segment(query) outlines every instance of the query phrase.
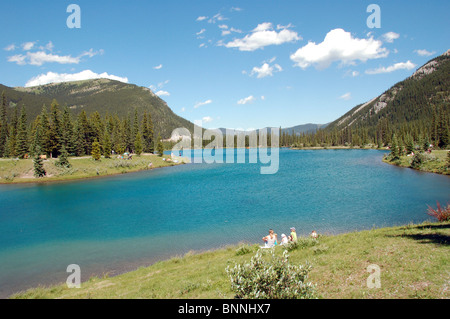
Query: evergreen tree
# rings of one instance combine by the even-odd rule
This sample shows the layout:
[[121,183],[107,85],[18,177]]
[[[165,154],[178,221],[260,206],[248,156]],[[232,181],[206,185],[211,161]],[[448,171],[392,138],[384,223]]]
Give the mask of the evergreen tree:
[[17,107],[15,107],[13,116],[10,127],[8,140],[7,141],[8,156],[16,157],[17,155],[17,147],[16,149],[17,141],[17,132],[18,120]]
[[47,133],[48,137],[48,148],[47,150],[50,156],[55,158],[58,157],[61,146],[60,141],[62,133],[61,132],[61,127],[60,114],[59,105],[55,99],[51,102],[51,117],[49,123],[49,127]]
[[50,131],[50,127],[48,115],[45,103],[42,108],[41,114],[40,117],[40,141],[36,141],[39,145],[41,148],[41,150],[44,154],[49,155],[51,151],[52,143],[51,139],[50,141],[51,136],[49,132]]
[[22,107],[21,112],[21,114],[17,127],[16,152],[15,152],[19,158],[24,158],[27,154],[29,149],[29,145],[27,127],[27,118],[26,114],[25,107]]
[[92,152],[91,154],[93,159],[97,161],[98,160],[100,160],[101,156],[101,148],[100,144],[96,139],[92,144]]
[[8,128],[7,109],[7,105],[6,107],[7,102],[5,93],[3,90],[2,95],[2,103],[0,111],[0,157],[4,157],[5,156],[5,152],[6,144],[8,137]]
[[142,154],[143,148],[142,138],[140,132],[138,132],[136,136],[135,143],[134,141],[134,145],[135,155],[136,153],[139,157]]
[[149,152],[153,153],[154,151],[154,126],[152,120],[151,114],[149,111],[147,119],[148,123],[148,133],[147,142],[149,146]]
[[58,161],[54,164],[60,167],[66,168],[70,168],[71,166],[71,165],[68,159],[68,153],[66,149],[65,145],[62,145],[60,154],[58,158]]
[[161,138],[160,134],[158,134],[157,143],[157,147],[156,147],[158,154],[158,155],[162,157],[164,152],[164,148]]
[[71,120],[70,113],[68,106],[66,105],[63,110],[62,118],[61,145],[65,147],[66,151],[70,154],[75,154],[75,140],[74,129],[73,124]]
[[110,158],[111,156],[112,147],[111,143],[110,134],[107,130],[104,134],[103,141],[103,154],[105,158]]
[[391,146],[391,150],[390,157],[391,155],[391,160],[398,160],[400,157],[400,153],[398,141],[396,135],[394,134],[392,138]]
[[41,157],[41,150],[38,148],[35,155],[33,159],[34,169],[34,176],[38,178],[44,177],[46,174],[46,172],[44,168],[43,160]]

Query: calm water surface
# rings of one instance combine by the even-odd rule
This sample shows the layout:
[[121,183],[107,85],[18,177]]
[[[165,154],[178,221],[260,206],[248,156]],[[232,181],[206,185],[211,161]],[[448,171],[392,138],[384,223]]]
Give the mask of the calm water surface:
[[427,205],[436,206],[436,200],[446,204],[450,199],[450,177],[400,168],[382,163],[383,150],[293,150],[281,149],[280,154],[280,165],[278,173],[273,175],[260,175],[261,164],[192,164],[85,181],[57,183],[42,185],[0,185],[0,297],[5,298],[11,293],[41,284],[65,282],[68,275],[66,269],[69,264],[81,265],[82,280],[108,272],[112,275],[192,250],[212,249],[240,242],[261,243],[260,239],[272,227],[277,234],[288,233],[291,226],[296,226],[298,235],[308,235],[313,229],[322,234],[330,234],[417,222],[428,220]]

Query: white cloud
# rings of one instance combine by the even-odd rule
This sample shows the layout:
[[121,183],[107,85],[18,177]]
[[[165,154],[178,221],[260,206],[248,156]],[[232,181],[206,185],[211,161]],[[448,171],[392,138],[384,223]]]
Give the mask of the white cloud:
[[35,43],[36,42],[26,42],[22,44],[22,48],[24,51],[28,51],[32,49]]
[[254,67],[251,72],[250,75],[257,75],[257,78],[263,78],[269,76],[273,76],[273,73],[282,71],[281,65],[275,64],[272,66],[267,63],[265,63],[260,67]]
[[198,21],[202,21],[207,19],[209,17],[204,16],[200,16],[195,20]]
[[421,50],[421,49],[417,50],[414,50],[415,54],[416,53],[420,56],[430,56],[436,53],[435,51],[430,52],[425,49]]
[[339,97],[339,99],[348,100],[352,99],[351,98],[351,93],[349,92],[347,93],[346,93]]
[[[79,57],[80,58],[86,56],[87,56],[91,58],[97,55],[101,55],[104,54],[104,50],[102,49],[101,49],[97,51],[94,51],[92,48],[88,51],[86,51],[82,53]],[[53,49],[53,46],[52,47]]]
[[403,69],[410,70],[415,68],[416,66],[417,65],[408,60],[407,62],[402,62],[386,67],[381,67],[376,69],[368,70],[364,73],[369,74],[374,74],[389,73],[394,72],[394,71]]
[[7,46],[3,49],[6,51],[12,51],[16,49],[16,48],[15,44],[11,44]]
[[156,92],[155,95],[160,96],[158,97],[163,96],[170,96],[170,93],[166,91],[162,90],[160,90]]
[[205,116],[207,117],[203,117],[202,120],[203,122],[208,123],[213,121],[213,119],[209,116]]
[[26,65],[26,61],[25,61],[27,57],[23,55],[19,54],[20,55],[16,55],[8,57],[7,61],[10,62],[14,62],[19,65]]
[[181,112],[185,112],[185,107],[182,107],[181,110]]
[[357,71],[352,71],[351,73],[352,77],[355,77],[359,75],[359,72]]
[[197,108],[204,105],[211,104],[212,102],[212,100],[208,99],[210,100],[207,100],[203,102],[199,102],[194,105],[194,108]]
[[382,35],[382,36],[385,41],[389,43],[393,43],[394,41],[395,40],[399,38],[400,36],[400,35],[394,32],[388,32]]
[[344,64],[353,64],[358,60],[364,62],[370,59],[385,57],[390,53],[386,48],[382,48],[382,42],[372,38],[366,39],[362,39],[354,38],[351,33],[341,29],[334,29],[327,34],[323,42],[318,44],[311,42],[299,49],[289,57],[297,64],[295,65],[304,69],[315,64],[317,68],[322,69],[329,67],[334,62],[339,61]]
[[226,18],[220,13],[218,13],[208,20],[208,23],[216,23],[217,21],[221,21],[228,20],[228,18]]
[[[24,65],[28,64],[31,65],[40,66],[46,63],[72,64],[78,64],[81,60],[82,57],[87,56],[91,58],[96,55],[103,54],[104,50],[94,51],[91,48],[88,52],[87,50],[77,57],[73,57],[69,55],[63,56],[53,54],[43,51],[31,52],[27,52],[26,55],[20,54],[8,57],[7,62],[14,62],[20,65]],[[46,47],[53,48],[52,43],[50,46],[48,43]]]
[[160,65],[153,67],[153,69],[158,70],[160,70],[163,66],[161,63]]
[[246,97],[246,98],[241,99],[236,103],[240,105],[250,104],[248,103],[253,103],[256,99],[255,97],[251,95],[251,96]]
[[78,73],[70,74],[65,73],[59,74],[60,73],[49,72],[46,74],[42,74],[32,78],[25,85],[25,87],[29,87],[47,84],[52,83],[59,83],[64,82],[85,80],[103,78],[120,81],[128,84],[128,78],[111,75],[105,72],[100,74],[98,74],[90,70],[85,70]]
[[277,32],[273,29],[272,23],[265,22],[260,24],[253,30],[251,34],[247,34],[244,38],[240,39],[235,39],[232,41],[225,44],[219,44],[229,48],[237,48],[241,51],[253,51],[264,48],[265,46],[274,45],[280,45],[284,43],[294,42],[302,38],[295,32],[286,28],[282,29],[281,31]]

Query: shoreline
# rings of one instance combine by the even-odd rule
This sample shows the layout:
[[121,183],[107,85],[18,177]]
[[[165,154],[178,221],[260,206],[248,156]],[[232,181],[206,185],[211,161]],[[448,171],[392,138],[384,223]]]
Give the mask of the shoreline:
[[[134,159],[144,161],[146,156],[151,158],[153,163],[156,158],[160,158],[161,162],[150,168],[146,166],[135,167],[118,169],[108,172],[108,167],[102,167],[102,161],[97,162],[94,164],[99,164],[101,170],[106,170],[106,172],[99,172],[98,167],[90,168],[92,170],[96,169],[96,175],[92,172],[81,175],[52,175],[41,178],[31,177],[14,177],[10,180],[0,177],[0,185],[6,185],[49,184],[54,183],[82,181],[92,179],[105,178],[125,174],[151,170],[181,165],[189,163],[185,158],[176,157],[180,162],[168,162],[162,159],[170,158],[170,155],[166,155],[162,157],[156,155],[146,154],[142,154],[141,157],[135,156]],[[73,168],[73,163],[84,160],[92,161],[91,157],[75,157],[69,158]],[[2,159],[2,162],[9,162],[28,161],[22,159]],[[54,165],[55,159],[50,159],[44,162],[45,164]],[[115,161],[116,159],[112,158],[108,159],[102,158],[103,161]],[[130,163],[123,159],[119,161],[126,161],[123,163]],[[80,169],[86,170],[81,167]]]
[[[132,266],[118,269],[97,274],[92,274],[88,280],[82,281],[80,289],[70,289],[65,282],[43,284],[39,284],[33,287],[11,293],[4,299],[41,299],[46,298],[59,299],[63,298],[76,299],[90,298],[111,299],[121,298],[168,299],[181,298],[176,286],[171,286],[171,280],[181,285],[192,285],[193,291],[204,286],[208,290],[205,284],[194,283],[188,279],[191,277],[196,278],[202,275],[197,281],[218,281],[227,282],[226,276],[216,274],[219,278],[211,279],[210,274],[204,274],[210,268],[223,269],[234,260],[248,260],[262,245],[242,242],[224,245],[219,247],[194,250],[149,262],[139,262]],[[416,252],[408,246],[404,246],[406,241],[422,235],[411,234],[415,231],[439,238],[450,228],[450,222],[425,221],[417,223],[410,223],[384,227],[350,231],[334,234],[320,234],[317,243],[290,251],[290,255],[306,252],[320,258],[332,252],[335,256],[331,261],[341,264],[340,245],[346,244],[350,255],[356,255],[363,258],[356,263],[362,264],[363,268],[359,272],[363,274],[362,281],[366,282],[365,261],[368,257],[367,249],[381,238],[387,238],[391,244],[398,245],[399,253],[406,248],[410,255],[402,256],[402,261],[393,269],[400,273],[391,275],[400,277],[401,282],[405,281],[401,274],[405,266],[405,262],[409,265],[416,265],[415,256]],[[329,290],[335,290],[333,285],[345,285],[344,294],[348,288],[348,274],[343,267],[344,272],[341,282],[322,280],[321,272],[334,265],[316,261],[316,268],[320,268],[314,275],[314,283],[323,289],[324,298],[329,298]],[[143,295],[135,288],[136,282],[140,282],[139,286],[149,284],[158,291],[158,284],[169,290],[170,294],[163,296]],[[384,294],[372,289],[374,295],[370,297],[366,296],[366,292],[359,292],[362,298],[392,298],[390,285],[396,284],[396,280],[389,284],[386,278],[384,282],[387,290]],[[227,298],[227,291],[219,293],[212,291],[209,295],[201,297],[182,294],[181,299],[208,299]],[[372,258],[398,258],[389,254],[380,256],[376,248]],[[331,291],[332,298],[350,298],[346,295],[342,296],[338,291]],[[366,240],[368,247],[359,247],[358,238]],[[249,252],[241,254],[236,252],[244,246]],[[423,247],[424,243],[411,241],[409,245],[418,245]],[[346,262],[353,265],[356,261],[350,256]],[[446,248],[445,240],[436,247]],[[312,240],[308,237],[300,236],[298,240]],[[155,287],[147,281],[158,280]],[[383,259],[384,267],[390,267],[387,261]],[[167,278],[165,272],[171,273],[171,277]],[[392,245],[383,249],[393,250]],[[281,251],[278,244],[274,249]],[[357,289],[357,285],[349,284]],[[432,281],[437,279],[425,278]],[[354,294],[349,297],[355,299]],[[409,278],[413,281],[419,279]],[[427,243],[433,245],[433,241]],[[121,293],[124,289],[126,294]]]

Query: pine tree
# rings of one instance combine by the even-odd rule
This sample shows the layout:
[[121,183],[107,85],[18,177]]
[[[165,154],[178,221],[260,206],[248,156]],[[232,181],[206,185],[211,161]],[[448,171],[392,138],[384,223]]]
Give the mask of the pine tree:
[[16,152],[15,152],[19,158],[24,158],[27,154],[29,149],[29,145],[27,127],[27,118],[26,114],[25,107],[22,107],[21,111],[21,115],[17,126],[16,150]]
[[134,141],[134,145],[135,155],[136,153],[139,157],[142,154],[143,148],[142,138],[140,132],[138,132],[136,136],[135,143]]
[[147,142],[149,146],[149,152],[153,153],[154,151],[154,126],[152,120],[151,114],[149,111],[147,119],[148,123],[148,133]]
[[92,144],[92,152],[91,154],[93,159],[97,161],[100,160],[101,156],[101,148],[100,144],[96,139]]
[[60,167],[66,168],[70,168],[71,166],[71,165],[68,159],[68,153],[66,149],[65,145],[62,145],[60,154],[58,158],[58,161],[54,164]]
[[17,155],[16,150],[17,152],[16,144],[17,146],[17,132],[18,120],[17,107],[15,107],[13,117],[11,121],[11,127],[10,125],[9,135],[7,143],[8,143],[7,149],[9,150],[8,155],[9,156],[16,157]]
[[110,158],[111,156],[112,145],[111,144],[110,134],[107,130],[104,134],[103,141],[103,154],[105,158]]
[[4,157],[5,156],[5,152],[6,144],[8,137],[8,131],[7,108],[6,104],[7,104],[6,96],[4,90],[2,93],[2,103],[0,113],[0,157]]
[[397,160],[400,158],[400,154],[398,141],[396,135],[394,134],[392,138],[391,146],[391,150],[390,157],[391,155],[391,160]]
[[164,148],[161,138],[160,134],[158,134],[157,145],[157,149],[158,155],[162,157],[164,152]]
[[36,153],[33,159],[34,169],[34,175],[36,178],[40,178],[45,176],[46,174],[46,172],[44,168],[43,160],[41,157],[41,150],[39,149],[37,149]]
[[51,157],[58,157],[61,146],[60,140],[62,135],[61,130],[61,125],[60,116],[59,105],[54,98],[51,105],[51,118],[49,124],[49,128],[47,132],[48,136],[48,151]]
[[72,121],[71,121],[69,108],[66,105],[63,110],[62,118],[61,145],[65,147],[67,152],[70,154],[74,154],[75,152],[75,148],[74,129]]

